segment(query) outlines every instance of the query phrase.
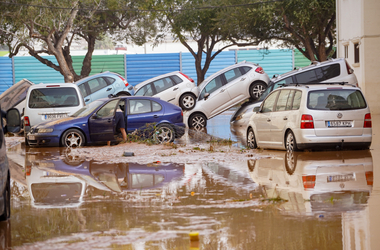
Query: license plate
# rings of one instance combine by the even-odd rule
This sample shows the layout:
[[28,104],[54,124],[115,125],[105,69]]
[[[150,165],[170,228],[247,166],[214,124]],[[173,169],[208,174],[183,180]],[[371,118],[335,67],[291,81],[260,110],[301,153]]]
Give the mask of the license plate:
[[36,136],[29,135],[28,138],[28,140],[36,140],[35,137]]
[[327,178],[327,182],[340,182],[351,181],[355,180],[355,175],[353,174],[345,174],[347,175],[342,175],[328,176]]
[[48,114],[46,115],[45,116],[45,120],[50,120],[62,118],[67,117],[67,114]]
[[352,127],[352,121],[329,121],[327,122],[328,126],[329,127]]

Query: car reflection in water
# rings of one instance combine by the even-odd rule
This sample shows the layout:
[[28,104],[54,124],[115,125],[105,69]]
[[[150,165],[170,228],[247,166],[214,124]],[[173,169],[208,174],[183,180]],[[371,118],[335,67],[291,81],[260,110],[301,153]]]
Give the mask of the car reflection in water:
[[[184,174],[184,164],[166,163],[168,164],[160,163],[143,164],[131,163],[103,163],[92,161],[87,161],[83,155],[79,155],[75,149],[69,148],[61,151],[61,156],[52,153],[38,156],[27,154],[28,163],[31,167],[29,167],[29,177],[28,186],[33,187],[29,190],[35,201],[36,194],[40,196],[45,197],[42,192],[44,190],[50,190],[45,192],[50,192],[62,197],[70,198],[70,201],[75,200],[82,201],[85,190],[79,190],[79,187],[84,188],[91,186],[97,189],[106,191],[121,192],[131,190],[153,189],[162,187],[170,182],[181,178]],[[54,185],[50,182],[46,182],[50,179],[54,179]],[[67,191],[63,188],[70,188]]]
[[313,214],[320,212],[340,212],[358,210],[364,209],[372,190],[373,180],[373,166],[372,157],[370,151],[343,151],[321,152],[297,152],[291,153],[275,152],[275,157],[248,161],[248,166],[252,179],[259,184],[263,196],[267,199],[278,199],[288,201],[281,204],[281,208],[285,212],[306,214],[309,213]]

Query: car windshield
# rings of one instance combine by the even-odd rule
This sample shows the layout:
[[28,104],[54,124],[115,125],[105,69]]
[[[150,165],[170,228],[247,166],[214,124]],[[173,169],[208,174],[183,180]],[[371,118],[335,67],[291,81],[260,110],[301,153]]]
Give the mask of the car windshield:
[[307,107],[310,109],[319,110],[345,110],[362,109],[367,107],[366,103],[361,91],[353,89],[326,89],[324,90],[310,91],[308,95]]
[[89,115],[90,114],[100,106],[105,103],[103,102],[105,101],[93,101],[82,108],[80,109],[72,115],[70,116],[73,117],[84,117]]

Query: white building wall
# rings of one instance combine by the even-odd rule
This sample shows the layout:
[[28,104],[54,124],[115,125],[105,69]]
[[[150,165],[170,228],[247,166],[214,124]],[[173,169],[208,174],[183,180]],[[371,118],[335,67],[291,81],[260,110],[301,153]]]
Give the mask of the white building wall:
[[[366,98],[369,103],[372,114],[380,114],[380,101],[378,100],[380,96],[380,78],[378,74],[380,62],[380,13],[380,0],[337,0],[337,39],[338,57],[345,57],[345,53],[344,46],[348,46],[348,55],[347,60],[353,68],[358,79],[359,85],[364,91]],[[354,63],[354,43],[359,43],[359,63]]]

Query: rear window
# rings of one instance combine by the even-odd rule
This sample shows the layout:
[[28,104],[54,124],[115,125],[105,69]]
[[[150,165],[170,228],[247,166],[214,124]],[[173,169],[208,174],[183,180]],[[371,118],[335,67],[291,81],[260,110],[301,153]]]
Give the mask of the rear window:
[[29,103],[29,108],[43,108],[64,107],[74,107],[79,105],[79,98],[76,89],[69,87],[61,87],[59,88],[49,88],[33,89],[30,94]]
[[307,107],[310,109],[319,110],[347,110],[362,109],[367,107],[364,97],[361,92],[362,91],[357,90],[345,89],[325,89],[327,90],[310,91],[308,95]]

